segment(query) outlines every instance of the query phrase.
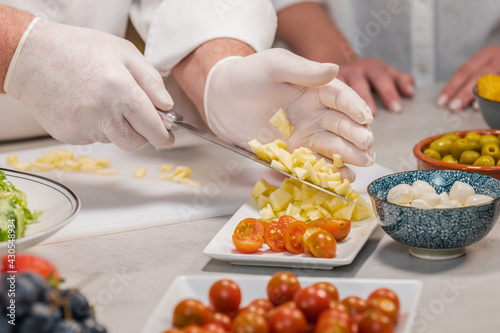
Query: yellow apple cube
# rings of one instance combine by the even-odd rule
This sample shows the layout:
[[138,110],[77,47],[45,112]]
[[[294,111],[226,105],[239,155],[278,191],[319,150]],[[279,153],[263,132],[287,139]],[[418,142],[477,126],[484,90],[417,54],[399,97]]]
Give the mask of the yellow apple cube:
[[285,190],[281,188],[278,188],[277,190],[270,194],[269,198],[273,210],[276,211],[284,210],[293,199],[293,196]]

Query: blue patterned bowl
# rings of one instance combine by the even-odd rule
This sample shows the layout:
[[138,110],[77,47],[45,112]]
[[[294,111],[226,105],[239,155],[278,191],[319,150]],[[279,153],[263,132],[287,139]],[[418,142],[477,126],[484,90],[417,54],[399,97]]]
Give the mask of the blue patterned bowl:
[[[391,238],[398,242],[409,246],[411,254],[420,258],[438,260],[456,258],[465,253],[465,248],[485,237],[490,231],[500,216],[500,180],[481,174],[469,172],[452,170],[420,170],[397,173],[379,178],[369,184],[368,191],[380,225]],[[491,196],[494,200],[485,204],[474,206],[457,208],[423,209],[393,204],[386,201],[390,189],[399,184],[411,184],[418,180],[426,181],[434,187],[438,194],[444,192],[449,193],[454,182],[459,181],[469,184],[475,189],[476,193]]]

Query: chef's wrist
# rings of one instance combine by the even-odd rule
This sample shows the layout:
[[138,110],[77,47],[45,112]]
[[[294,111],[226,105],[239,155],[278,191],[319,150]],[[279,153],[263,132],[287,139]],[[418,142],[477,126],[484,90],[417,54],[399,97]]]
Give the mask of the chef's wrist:
[[255,53],[255,50],[247,44],[239,40],[228,38],[219,38],[204,43],[186,57],[177,65],[173,68],[172,73],[175,78],[186,94],[198,109],[202,118],[205,118],[203,103],[203,99],[206,80],[211,69],[216,64],[223,59],[232,56],[247,56]]
[[24,33],[35,17],[28,13],[6,6],[0,5],[0,82],[0,93],[5,93],[4,88],[4,83],[8,68],[20,41]]

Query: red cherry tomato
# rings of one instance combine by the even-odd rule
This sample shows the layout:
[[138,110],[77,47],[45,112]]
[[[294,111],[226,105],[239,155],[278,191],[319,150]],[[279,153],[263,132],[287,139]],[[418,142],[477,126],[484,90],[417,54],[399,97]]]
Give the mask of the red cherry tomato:
[[307,321],[303,313],[297,308],[290,306],[286,305],[282,305],[273,309],[270,313],[268,319],[271,332],[276,333],[305,333],[307,328]]
[[308,227],[306,223],[297,220],[289,224],[286,227],[283,234],[284,242],[286,249],[291,252],[295,254],[300,254],[304,252],[304,246],[302,242],[302,238],[304,234]]
[[293,300],[294,294],[301,288],[300,283],[295,275],[289,272],[276,272],[271,278],[268,283],[267,288],[267,294],[270,301],[275,305],[280,305],[286,302]]
[[331,258],[335,257],[337,248],[337,243],[335,239],[331,234],[324,230],[320,229],[309,236],[307,240],[307,244],[309,248],[311,253],[316,257],[323,258]]
[[211,317],[210,322],[222,327],[227,331],[231,331],[231,318],[226,314],[219,312],[214,312],[216,313],[212,313]]
[[219,325],[214,323],[208,323],[202,326],[202,328],[208,333],[208,332],[213,333],[226,333],[227,331],[226,329]]
[[293,299],[298,309],[302,311],[309,322],[312,323],[316,322],[319,315],[325,310],[329,308],[330,302],[330,298],[326,291],[322,289],[318,288],[314,286],[308,286],[296,292]]
[[300,221],[291,216],[287,215],[282,215],[278,220],[279,222],[284,224],[286,228],[289,225],[298,221]]
[[346,312],[342,310],[336,309],[327,309],[321,313],[317,321],[314,333],[352,333],[351,326],[352,328],[352,321],[350,315]]
[[286,250],[284,242],[283,235],[285,228],[284,224],[279,222],[273,222],[266,228],[264,236],[265,243],[275,252],[282,252]]
[[212,309],[217,312],[227,313],[226,314],[234,312],[238,310],[241,300],[241,291],[237,283],[231,280],[224,279],[216,282],[212,285],[209,291],[209,302]]
[[255,333],[269,333],[270,331],[268,323],[265,317],[256,313],[245,311],[238,314],[233,321],[232,328],[231,332],[236,333],[246,333],[250,332]]
[[387,298],[372,298],[367,300],[365,308],[367,310],[372,310],[379,311],[385,315],[395,324],[397,324],[398,320],[399,313],[396,304],[391,300]]
[[249,235],[236,233],[232,235],[232,240],[234,245],[237,250],[243,253],[248,254],[253,253],[257,251],[261,248],[264,243],[264,238],[254,235]]
[[338,290],[333,284],[326,282],[316,282],[318,283],[314,283],[313,286],[325,290],[326,292],[329,296],[331,301],[338,301],[339,299],[339,294]]
[[195,325],[190,325],[186,327],[181,331],[184,333],[206,333],[205,328],[204,330],[201,326]]
[[265,315],[266,317],[268,312],[265,308],[257,306],[258,305],[252,304],[250,304],[245,307],[241,309],[240,310],[239,312],[249,311],[250,312],[256,313],[265,317]]
[[325,218],[320,218],[312,221],[311,224],[315,226],[325,230],[331,234],[335,238],[338,243],[343,240],[347,237],[350,232],[351,228],[351,221],[347,219],[338,218],[332,217],[323,217]]
[[369,310],[362,313],[359,320],[357,321],[358,331],[360,333],[394,333],[394,325],[388,317],[381,313],[377,311],[369,311]]
[[340,302],[348,308],[349,312],[349,314],[353,317],[357,314],[361,313],[365,310],[366,302],[365,300],[360,297],[356,296],[347,296]]
[[368,301],[372,298],[386,298],[391,300],[395,303],[398,310],[399,312],[400,306],[400,301],[398,296],[395,292],[390,289],[386,288],[381,288],[374,290],[367,298]]
[[199,301],[194,299],[187,299],[178,303],[174,310],[173,315],[173,325],[177,327],[183,328],[190,325],[202,325],[210,321],[210,312],[208,308],[203,304]]
[[239,223],[235,229],[233,234],[239,234],[254,235],[262,237],[264,236],[264,226],[261,221],[261,220],[253,218],[246,218],[239,222]]
[[259,298],[260,299],[255,299],[248,304],[250,305],[254,305],[263,308],[268,312],[274,307],[274,305],[269,299]]

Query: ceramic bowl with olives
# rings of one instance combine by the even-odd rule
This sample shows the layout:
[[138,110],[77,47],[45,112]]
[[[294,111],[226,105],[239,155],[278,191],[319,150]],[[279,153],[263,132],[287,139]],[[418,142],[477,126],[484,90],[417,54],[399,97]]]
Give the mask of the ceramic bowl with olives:
[[451,132],[429,137],[421,141],[414,146],[413,152],[417,159],[417,165],[419,170],[438,169],[446,169],[468,171],[484,174],[500,179],[500,130],[492,130],[475,130]]

